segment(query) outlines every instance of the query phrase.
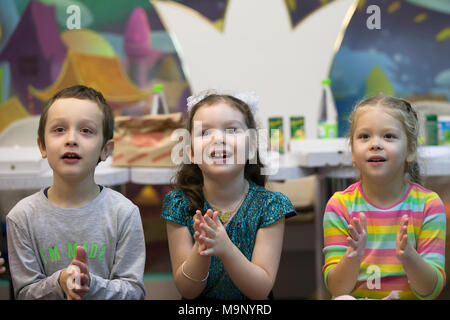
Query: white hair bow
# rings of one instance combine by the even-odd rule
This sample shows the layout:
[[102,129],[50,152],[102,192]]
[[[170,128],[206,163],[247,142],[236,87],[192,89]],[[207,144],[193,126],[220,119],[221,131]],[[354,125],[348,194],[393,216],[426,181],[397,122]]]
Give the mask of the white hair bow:
[[252,113],[255,114],[257,111],[257,105],[259,101],[259,96],[254,92],[238,92],[240,93],[220,91],[212,89],[208,89],[200,92],[194,95],[192,95],[187,98],[187,102],[188,112],[191,112],[192,107],[207,97],[211,95],[229,95],[234,97],[246,103],[249,107]]

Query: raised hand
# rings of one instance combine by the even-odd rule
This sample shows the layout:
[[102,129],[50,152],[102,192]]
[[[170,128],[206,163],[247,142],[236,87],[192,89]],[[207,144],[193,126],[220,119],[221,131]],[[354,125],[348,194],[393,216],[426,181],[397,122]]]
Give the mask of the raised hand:
[[204,234],[201,234],[199,238],[206,246],[206,249],[200,252],[201,255],[206,256],[213,256],[221,257],[229,251],[229,245],[232,244],[229,238],[225,228],[220,220],[218,216],[218,212],[216,211],[213,212],[208,210],[204,217],[203,216],[205,222],[200,224],[200,229],[204,231]]
[[351,237],[347,237],[347,240],[350,246],[351,250],[348,256],[350,258],[355,258],[353,257],[362,258],[366,247],[367,237],[367,222],[365,214],[361,212],[359,218],[359,220],[356,218],[351,219],[350,225],[348,226]]
[[401,218],[398,233],[397,231],[396,244],[396,255],[399,260],[402,261],[410,257],[414,250],[415,250],[409,242],[408,239],[408,235],[407,231],[409,220],[409,219],[408,215],[403,215]]

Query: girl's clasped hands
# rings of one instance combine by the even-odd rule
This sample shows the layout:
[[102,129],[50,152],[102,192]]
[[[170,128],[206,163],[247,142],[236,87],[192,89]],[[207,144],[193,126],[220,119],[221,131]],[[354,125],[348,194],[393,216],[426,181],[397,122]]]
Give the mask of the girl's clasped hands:
[[217,211],[213,211],[209,208],[203,216],[201,211],[197,209],[194,219],[194,228],[195,232],[194,237],[199,244],[199,254],[203,256],[214,256],[221,257],[228,252],[227,247],[231,242],[224,226],[220,220]]

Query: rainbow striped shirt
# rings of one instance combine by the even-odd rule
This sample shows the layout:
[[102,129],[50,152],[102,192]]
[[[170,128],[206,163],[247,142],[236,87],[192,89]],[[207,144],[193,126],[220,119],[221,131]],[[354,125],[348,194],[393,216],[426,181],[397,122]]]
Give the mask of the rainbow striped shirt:
[[[388,208],[382,209],[370,203],[362,192],[361,180],[341,192],[337,192],[331,197],[326,206],[323,224],[324,232],[324,247],[325,263],[323,269],[326,287],[328,273],[342,258],[349,246],[346,239],[349,235],[348,225],[353,217],[359,218],[359,213],[364,212],[367,218],[367,243],[356,285],[351,295],[358,298],[380,299],[386,297],[392,290],[400,290],[400,299],[434,299],[440,294],[445,283],[445,253],[446,219],[444,205],[436,193],[426,189],[418,184],[410,182],[410,186],[404,197],[396,204]],[[436,271],[438,279],[435,289],[431,295],[423,297],[416,293],[409,285],[403,266],[396,256],[396,236],[399,228],[400,218],[405,214],[409,215],[408,236],[409,241],[425,261],[431,265]]]

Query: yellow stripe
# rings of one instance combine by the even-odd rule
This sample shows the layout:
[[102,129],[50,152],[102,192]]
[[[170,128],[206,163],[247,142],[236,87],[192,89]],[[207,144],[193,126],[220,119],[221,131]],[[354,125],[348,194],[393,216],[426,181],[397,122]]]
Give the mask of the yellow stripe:
[[[366,297],[370,299],[381,299],[387,297],[391,292],[386,291],[366,290],[356,290],[350,294],[353,296],[362,297]],[[407,300],[413,299],[417,299],[417,297],[411,292],[410,291],[406,292],[403,291],[399,293],[400,299],[409,299]]]
[[420,234],[420,239],[427,238],[437,238],[444,239],[446,238],[446,234],[445,230],[422,230]]
[[330,236],[339,235],[343,235],[347,236],[350,234],[346,231],[348,230],[344,230],[337,228],[327,228],[325,229],[324,230],[324,235],[325,237]]
[[[400,264],[377,264],[377,265],[379,268],[381,273],[393,273],[391,272],[399,273],[403,273],[404,271],[404,269],[402,265]],[[373,263],[363,262],[361,264],[361,269],[366,270]]]

